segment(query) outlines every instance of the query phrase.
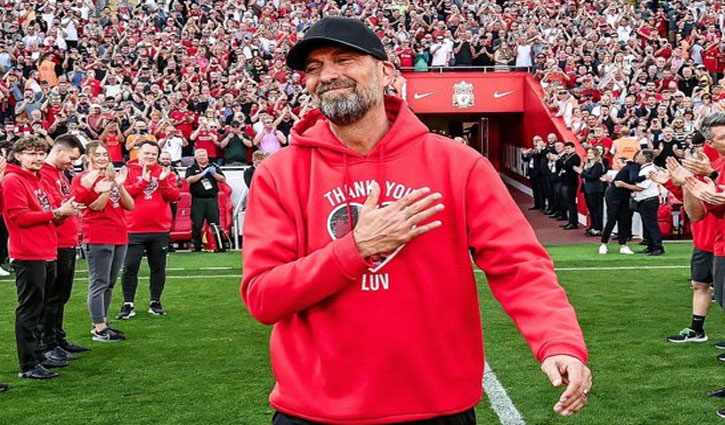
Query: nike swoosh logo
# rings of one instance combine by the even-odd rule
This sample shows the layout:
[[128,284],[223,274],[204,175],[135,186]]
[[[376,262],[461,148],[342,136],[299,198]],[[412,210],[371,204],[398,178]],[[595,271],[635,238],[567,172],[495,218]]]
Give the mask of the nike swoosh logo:
[[433,92],[425,92],[427,93],[418,94],[420,93],[415,93],[413,97],[414,97],[415,100],[418,100],[429,96],[433,94]]
[[494,99],[498,99],[506,96],[514,92],[514,90],[509,91],[500,93],[497,90],[493,95]]

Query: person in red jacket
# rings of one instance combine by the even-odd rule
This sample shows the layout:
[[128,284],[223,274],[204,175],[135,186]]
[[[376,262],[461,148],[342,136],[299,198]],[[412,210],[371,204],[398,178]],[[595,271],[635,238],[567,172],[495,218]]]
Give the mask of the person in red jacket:
[[46,157],[48,147],[44,140],[31,136],[18,140],[14,145],[2,184],[3,208],[9,234],[9,252],[12,266],[15,272],[18,300],[15,316],[15,329],[20,371],[19,377],[33,379],[50,379],[59,375],[45,368],[68,366],[66,362],[46,358],[42,349],[40,337],[43,326],[43,315],[49,295],[56,280],[57,237],[54,223],[59,225],[65,218],[77,215],[79,208],[72,197],[64,201],[57,208],[53,208],[50,192],[39,176]]
[[82,211],[83,242],[87,260],[89,280],[88,305],[93,327],[92,340],[100,342],[117,342],[125,339],[124,333],[109,326],[107,318],[114,287],[126,254],[128,238],[126,211],[133,210],[134,202],[124,185],[127,177],[127,169],[123,169],[118,174],[113,167],[112,157],[104,144],[98,141],[88,143],[86,158],[87,170],[75,177],[72,183],[73,194],[78,202],[85,204],[87,208]]
[[[693,222],[705,219],[710,215],[714,215],[715,221],[714,228],[715,232],[713,246],[714,253],[713,264],[713,283],[715,300],[725,311],[725,169],[725,138],[725,112],[716,112],[705,117],[701,123],[700,130],[707,143],[715,149],[721,158],[713,163],[714,173],[703,181],[694,176],[685,177],[684,192],[685,203],[689,203],[688,214]],[[714,344],[717,349],[725,350],[725,341]],[[716,356],[719,361],[725,362],[725,352]],[[725,408],[717,411],[718,416],[725,418]],[[724,388],[713,393],[725,393]]]
[[[43,341],[46,357],[59,361],[67,361],[76,357],[69,353],[89,351],[86,347],[67,341],[63,325],[64,307],[70,299],[75,271],[76,249],[78,244],[79,224],[76,217],[69,217],[61,223],[57,224],[55,228],[57,235],[57,260],[56,279],[46,294],[47,304],[44,314],[43,332]],[[83,145],[77,137],[70,134],[57,137],[40,172],[40,177],[48,189],[48,193],[51,199],[51,204],[56,207],[72,197],[72,192],[69,180],[64,173],[68,170],[72,170],[73,164],[84,152]]]
[[244,232],[243,276],[240,293],[251,315],[262,323],[273,325],[270,353],[276,384],[270,396],[275,424],[446,423],[475,424],[474,406],[481,400],[484,356],[476,282],[471,256],[482,269],[493,292],[523,334],[553,385],[569,384],[553,408],[562,415],[572,415],[585,405],[592,383],[586,346],[574,311],[555,276],[553,264],[488,160],[473,150],[444,137],[432,134],[401,99],[383,95],[395,72],[378,37],[358,20],[334,17],[321,19],[289,53],[286,60],[291,69],[306,71],[306,86],[319,106],[294,126],[291,146],[278,151],[258,167],[250,193]]
[[124,302],[116,319],[125,320],[135,316],[135,295],[138,284],[138,273],[142,257],[145,250],[150,270],[150,300],[148,312],[154,315],[165,315],[167,311],[162,308],[161,299],[165,283],[165,271],[172,217],[170,204],[179,198],[180,190],[176,183],[176,177],[169,167],[161,167],[158,162],[160,147],[155,142],[142,142],[139,146],[138,159],[127,162],[128,176],[125,183],[126,189],[135,202],[134,210],[127,212],[127,225],[129,236],[128,247],[123,267],[122,282]]

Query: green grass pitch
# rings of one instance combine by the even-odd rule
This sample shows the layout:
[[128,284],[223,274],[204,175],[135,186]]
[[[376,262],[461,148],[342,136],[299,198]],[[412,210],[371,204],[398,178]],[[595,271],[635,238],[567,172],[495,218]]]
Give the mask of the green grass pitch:
[[[0,280],[0,381],[11,384],[10,392],[0,395],[0,425],[33,425],[56,424],[80,425],[269,424],[272,411],[266,400],[274,381],[268,364],[268,328],[250,319],[238,295],[241,274],[239,253],[211,254],[171,254],[164,305],[170,313],[164,317],[153,317],[144,312],[148,297],[146,280],[140,282],[136,318],[114,324],[126,332],[129,341],[113,344],[91,343],[86,300],[85,263],[80,261],[72,300],[67,307],[66,328],[72,341],[92,346],[92,351],[60,371],[62,377],[48,382],[31,382],[18,379],[13,327],[15,292],[13,280]],[[668,244],[665,257],[621,256],[615,252],[603,257],[596,253],[596,245],[549,247],[561,281],[577,311],[589,346],[595,383],[588,407],[574,418],[559,418],[551,409],[560,391],[551,387],[510,320],[502,312],[479,273],[480,292],[487,360],[528,424],[686,425],[718,423],[714,410],[725,406],[725,400],[708,399],[705,392],[725,386],[725,365],[718,364],[712,343],[725,338],[721,309],[713,308],[706,322],[710,343],[674,347],[663,339],[689,325],[691,296],[686,268],[647,268],[642,266],[688,266],[691,247],[687,244]],[[500,423],[484,398],[478,408],[478,424]],[[575,268],[603,268],[625,266],[628,270],[565,270]],[[111,314],[117,313],[120,300],[120,286],[116,292]]]

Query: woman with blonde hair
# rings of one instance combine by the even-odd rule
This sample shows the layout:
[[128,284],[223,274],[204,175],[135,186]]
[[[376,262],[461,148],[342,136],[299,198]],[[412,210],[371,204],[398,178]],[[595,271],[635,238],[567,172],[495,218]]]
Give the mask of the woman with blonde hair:
[[584,194],[587,208],[590,215],[591,224],[589,228],[586,232],[586,236],[597,236],[602,234],[603,222],[604,192],[605,188],[601,178],[607,171],[601,157],[600,151],[595,147],[589,147],[587,151],[586,161],[583,167],[575,167],[574,170],[581,175],[583,181],[582,190]]
[[75,177],[72,183],[73,193],[77,201],[88,206],[82,212],[82,223],[83,245],[87,260],[89,279],[88,306],[93,326],[91,333],[93,341],[106,342],[116,342],[126,339],[122,332],[109,326],[107,319],[113,288],[124,260],[128,241],[126,218],[126,211],[134,209],[134,201],[124,186],[127,175],[125,167],[117,174],[114,168],[108,150],[102,142],[94,141],[86,145],[86,170]]

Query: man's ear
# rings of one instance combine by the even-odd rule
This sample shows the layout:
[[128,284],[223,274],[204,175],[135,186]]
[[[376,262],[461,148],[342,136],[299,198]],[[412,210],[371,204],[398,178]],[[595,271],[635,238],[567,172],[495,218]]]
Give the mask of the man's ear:
[[386,86],[390,85],[394,82],[395,78],[395,66],[392,62],[388,61],[380,61],[382,68],[384,77],[384,81]]

